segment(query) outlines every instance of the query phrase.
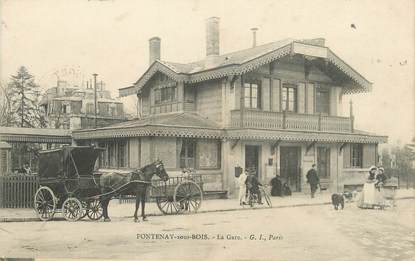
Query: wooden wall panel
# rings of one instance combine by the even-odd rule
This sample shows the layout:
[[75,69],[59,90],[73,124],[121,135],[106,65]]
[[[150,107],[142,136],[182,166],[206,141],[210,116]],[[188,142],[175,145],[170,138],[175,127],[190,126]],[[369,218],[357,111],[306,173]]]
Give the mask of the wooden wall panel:
[[306,91],[307,89],[307,113],[310,114],[314,114],[314,108],[315,98],[314,96],[315,88],[314,84],[307,84]]
[[196,104],[197,104],[196,108],[198,113],[203,116],[209,119],[217,122],[221,122],[221,100],[222,96],[221,81],[210,81],[198,86],[197,85]]
[[272,107],[272,111],[280,111],[280,95],[281,89],[280,82],[282,82],[278,79],[272,79],[272,98],[271,103]]

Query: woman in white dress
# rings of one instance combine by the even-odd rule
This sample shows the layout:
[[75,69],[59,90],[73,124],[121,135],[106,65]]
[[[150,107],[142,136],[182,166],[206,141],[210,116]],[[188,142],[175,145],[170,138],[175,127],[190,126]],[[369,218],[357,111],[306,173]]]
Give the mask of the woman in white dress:
[[376,178],[377,169],[375,166],[371,166],[369,170],[369,174],[363,188],[360,199],[358,201],[358,207],[363,208],[373,208],[377,203],[377,191],[375,185],[376,181],[375,176]]

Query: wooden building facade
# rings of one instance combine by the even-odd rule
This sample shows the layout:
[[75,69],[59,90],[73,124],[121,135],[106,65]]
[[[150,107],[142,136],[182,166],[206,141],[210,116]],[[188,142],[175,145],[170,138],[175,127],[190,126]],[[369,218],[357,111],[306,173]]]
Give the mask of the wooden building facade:
[[134,85],[120,90],[120,96],[136,95],[140,101],[142,118],[98,129],[73,131],[73,136],[77,143],[94,143],[107,148],[107,152],[101,159],[101,166],[136,168],[158,158],[163,159],[170,174],[178,173],[181,168],[190,167],[205,175],[205,190],[225,190],[233,193],[236,188],[234,174],[235,166],[254,169],[262,182],[267,183],[277,174],[295,191],[307,191],[305,176],[312,164],[316,162],[322,185],[333,191],[342,191],[346,187],[362,183],[368,167],[377,163],[377,144],[385,142],[388,137],[375,135],[354,129],[354,115],[344,116],[342,101],[343,95],[370,91],[372,84],[325,46],[324,39],[299,40],[289,39],[257,46],[237,52],[219,55],[219,18],[210,18],[207,22],[207,57],[203,60],[187,64],[179,64],[160,60],[160,38],[150,38],[150,66]]

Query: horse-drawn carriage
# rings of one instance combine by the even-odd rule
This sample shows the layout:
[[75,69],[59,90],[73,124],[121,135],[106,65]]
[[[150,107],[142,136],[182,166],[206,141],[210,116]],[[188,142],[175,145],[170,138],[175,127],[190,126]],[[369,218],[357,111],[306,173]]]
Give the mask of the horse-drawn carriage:
[[[134,188],[141,192],[142,212],[143,218],[145,217],[143,208],[147,186],[152,186],[150,196],[155,199],[158,207],[165,214],[171,214],[187,212],[196,212],[199,208],[203,199],[202,180],[200,176],[186,177],[177,177],[169,179],[161,161],[157,161],[142,168],[131,172],[127,176],[116,172],[111,176],[94,171],[95,163],[102,149],[86,146],[66,146],[58,149],[42,151],[39,157],[39,180],[40,188],[36,191],[34,199],[34,208],[39,218],[44,221],[51,220],[56,212],[61,212],[64,218],[70,221],[76,221],[87,216],[92,220],[99,220],[103,215],[107,218],[107,207],[110,199],[114,196],[119,195]],[[152,177],[156,174],[160,179],[153,181]],[[136,204],[135,217],[137,221],[137,209],[139,204]],[[138,186],[130,186],[134,183]]]
[[155,199],[158,207],[161,212],[168,215],[172,214],[197,212],[201,205],[203,200],[203,183],[201,175],[194,174],[194,171],[190,170],[185,170],[183,176],[175,177],[170,177],[167,182],[155,181],[150,194],[150,197]]
[[66,146],[65,147],[53,150],[41,151],[39,157],[39,169],[38,174],[40,187],[37,191],[34,198],[34,208],[39,218],[44,221],[51,220],[56,212],[61,212],[66,219],[71,221],[75,221],[86,216],[93,220],[99,220],[102,216],[102,208],[99,200],[96,196],[100,194],[99,181],[99,175],[94,175],[94,166],[101,150],[97,148],[80,146],[76,147]]

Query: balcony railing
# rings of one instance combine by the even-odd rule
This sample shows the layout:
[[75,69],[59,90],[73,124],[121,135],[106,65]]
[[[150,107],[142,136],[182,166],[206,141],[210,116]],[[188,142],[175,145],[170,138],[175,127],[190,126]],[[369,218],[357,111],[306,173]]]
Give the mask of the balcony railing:
[[273,129],[301,130],[308,131],[340,132],[345,133],[349,133],[353,132],[353,119],[348,117],[331,116],[311,114],[301,114],[285,112],[272,112],[256,110],[247,110],[249,109],[243,111],[242,116],[240,110],[235,110],[231,111],[231,127],[242,128]]

